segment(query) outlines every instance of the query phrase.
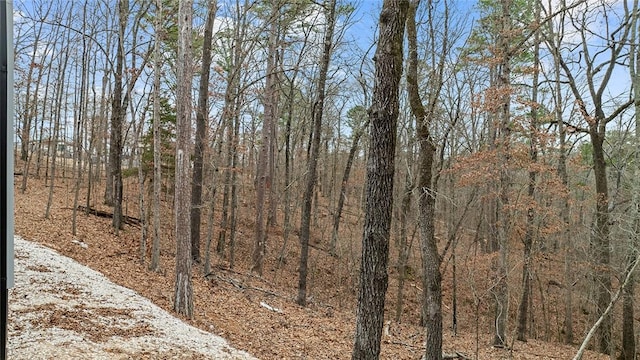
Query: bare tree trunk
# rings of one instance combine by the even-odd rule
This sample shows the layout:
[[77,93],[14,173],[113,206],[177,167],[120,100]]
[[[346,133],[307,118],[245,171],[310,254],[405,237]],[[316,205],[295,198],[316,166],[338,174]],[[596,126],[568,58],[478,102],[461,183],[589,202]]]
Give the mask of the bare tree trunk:
[[161,146],[160,131],[160,88],[161,66],[162,57],[160,44],[163,38],[162,33],[162,26],[163,22],[162,13],[163,11],[162,0],[156,0],[156,15],[154,24],[156,37],[154,47],[153,71],[154,75],[153,106],[153,194],[152,200],[153,204],[153,236],[151,258],[149,269],[153,271],[159,271],[160,267],[160,203],[161,183],[162,179],[161,174],[161,157],[160,150]]
[[495,329],[493,345],[499,347],[506,347],[506,330],[509,307],[507,260],[510,228],[510,212],[509,208],[510,198],[509,191],[511,179],[507,165],[510,159],[511,117],[510,113],[511,99],[511,47],[510,49],[512,27],[511,18],[512,4],[511,0],[501,0],[500,5],[501,14],[499,22],[500,36],[498,40],[497,56],[499,60],[496,82],[497,91],[501,94],[496,114],[500,123],[499,135],[496,146],[499,162],[500,173],[499,188],[499,195],[497,212],[500,221],[497,226],[496,237],[498,241],[499,255],[494,264],[495,272],[495,286],[492,292],[495,300],[494,321]]
[[[72,234],[77,236],[77,210],[79,199],[80,188],[82,181],[83,173],[81,164],[83,148],[82,143],[83,135],[84,117],[86,117],[86,93],[88,89],[88,54],[91,46],[86,43],[86,37],[82,36],[82,55],[79,102],[77,109],[76,119],[74,129],[74,142],[75,174],[74,197],[72,216]],[[85,32],[87,5],[85,2],[83,9],[83,32]]]
[[[404,286],[407,275],[407,268],[410,248],[408,238],[407,227],[408,217],[411,206],[411,199],[414,185],[413,187],[411,176],[408,169],[405,178],[405,182],[403,194],[401,202],[400,217],[399,221],[400,231],[399,245],[398,247],[399,251],[397,263],[398,273],[398,283],[395,316],[395,321],[400,323],[404,300]],[[411,149],[410,145],[407,149]]]
[[[45,134],[44,126],[46,115],[50,109],[43,103],[42,109],[42,113],[39,115],[41,119],[40,124],[38,147],[38,152],[36,162],[36,178],[40,178],[40,172],[42,164],[43,142],[48,141],[48,150],[51,146],[51,135],[48,140],[44,138],[44,132]],[[51,86],[50,85],[50,81],[53,71],[51,71],[52,67],[53,61],[50,61],[46,68],[46,76],[44,98],[48,100]],[[23,178],[23,182],[22,186],[26,191],[27,180]],[[54,39],[57,39],[58,32],[57,29],[54,33]],[[55,49],[56,40],[54,40],[53,44]],[[25,173],[23,176],[27,174]],[[45,181],[46,184],[46,178]]]
[[99,136],[96,133],[96,129],[98,118],[98,99],[96,91],[96,80],[98,72],[97,69],[97,58],[94,58],[93,65],[93,70],[91,74],[91,81],[89,88],[92,92],[92,102],[91,107],[92,111],[91,120],[91,130],[87,129],[88,142],[89,146],[88,145],[86,164],[89,169],[86,169],[87,179],[87,187],[85,201],[85,215],[87,215],[91,206],[91,202],[94,188],[93,185],[95,176],[93,167],[94,163],[94,151],[96,148],[96,141]]
[[383,325],[385,296],[388,284],[388,275],[387,271],[389,247],[390,229],[393,201],[393,186],[395,166],[395,148],[399,102],[399,86],[402,73],[404,28],[409,4],[407,0],[384,0],[379,20],[380,28],[375,57],[375,80],[373,92],[372,106],[369,110],[370,126],[370,145],[368,153],[368,172],[365,187],[365,214],[362,245],[362,256],[360,264],[360,273],[354,344],[352,355],[353,360],[378,359]]
[[122,226],[122,218],[123,214],[122,203],[123,191],[122,168],[123,130],[123,124],[127,106],[122,104],[123,92],[123,78],[125,50],[124,49],[124,40],[129,12],[129,0],[119,0],[118,4],[119,22],[119,29],[117,47],[114,88],[112,102],[110,146],[109,149],[109,160],[111,173],[110,177],[112,182],[107,183],[105,195],[105,203],[114,205],[112,224],[117,236]]
[[291,181],[293,154],[291,140],[292,131],[293,111],[295,91],[295,84],[299,69],[302,57],[299,57],[293,74],[291,77],[287,103],[287,117],[285,127],[285,159],[284,182],[284,202],[283,206],[284,210],[283,231],[283,244],[278,258],[279,260],[279,266],[286,258],[286,250],[291,230],[291,220],[293,211],[291,207],[291,195],[293,183]]
[[[418,204],[423,276],[423,296],[422,313],[426,329],[426,359],[442,359],[442,277],[440,266],[442,261],[437,246],[437,241],[435,237],[435,209],[437,181],[434,177],[433,165],[436,148],[430,129],[436,109],[436,102],[442,89],[444,65],[448,50],[447,40],[448,26],[448,9],[445,8],[442,51],[434,69],[435,74],[431,80],[428,108],[423,105],[419,90],[418,79],[418,65],[416,13],[420,0],[413,0],[410,5],[407,20],[407,34],[409,45],[409,50],[407,70],[407,88],[412,115],[416,118],[417,142],[419,146],[418,171],[418,180],[415,188],[418,199]],[[434,14],[429,6],[428,15],[429,36],[435,36]],[[430,47],[436,44],[430,42]]]
[[[37,104],[38,100],[38,92],[36,90],[32,98],[31,91],[34,71],[37,67],[37,57],[42,48],[39,46],[44,24],[43,22],[40,22],[34,36],[33,43],[33,49],[31,57],[31,66],[29,66],[27,72],[24,111],[22,126],[20,133],[21,149],[20,157],[23,162],[27,163],[30,151],[31,129],[33,117],[36,115]],[[52,3],[44,2],[37,5],[39,14],[44,19],[48,17],[51,10],[53,8]],[[24,193],[26,186],[26,179],[22,179],[24,181],[22,193]],[[24,171],[23,176],[26,178],[28,172]],[[44,50],[46,54],[48,47],[48,43]],[[42,9],[41,6],[48,6],[46,9]],[[39,80],[35,87],[37,88],[39,84]],[[42,74],[41,70],[38,74]]]
[[[633,190],[630,221],[632,230],[627,251],[627,263],[629,264],[626,270],[628,272],[632,271],[633,260],[638,257],[640,242],[640,162],[640,116],[640,56],[638,56],[638,46],[636,42],[640,31],[638,18],[639,4],[638,0],[634,0],[631,10],[633,15],[627,14],[631,19],[631,26],[629,60],[629,67],[631,77],[634,103],[635,123],[635,148],[632,187]],[[628,285],[623,291],[623,311],[622,316],[623,326],[622,337],[622,352],[619,359],[624,360],[636,360],[636,349],[634,300],[635,292],[635,274],[631,273],[628,277]]]
[[238,98],[236,99],[236,103],[234,121],[233,142],[234,150],[232,156],[232,169],[234,170],[231,175],[231,203],[229,229],[229,261],[230,267],[233,267],[235,259],[237,224],[238,188],[238,172],[237,170],[239,166],[238,149],[240,133],[240,121],[239,110],[241,99],[238,93]]
[[581,360],[584,353],[591,339],[596,333],[598,329],[609,315],[614,306],[617,302],[622,294],[629,285],[630,279],[640,263],[640,257],[636,257],[631,263],[628,269],[627,273],[623,282],[619,289],[613,294],[611,299],[602,313],[589,330],[576,354],[573,358],[573,360]]
[[200,76],[200,80],[198,100],[198,108],[196,114],[196,132],[194,154],[194,161],[192,182],[191,203],[191,253],[192,259],[196,262],[200,262],[200,236],[202,197],[203,170],[204,164],[203,159],[203,155],[206,138],[206,133],[208,114],[209,79],[210,75],[212,35],[213,31],[213,25],[217,8],[217,0],[209,1],[209,6],[205,26],[202,53],[202,68]]
[[193,5],[192,0],[180,0],[178,14],[178,65],[176,94],[177,104],[175,188],[175,222],[176,256],[176,273],[174,311],[190,319],[194,316],[193,301],[193,292],[191,274],[192,260],[190,226],[191,190],[189,177],[190,169],[190,151],[191,113],[192,109],[191,102],[192,67],[192,25]]
[[211,244],[213,239],[214,225],[215,204],[216,190],[217,189],[215,184],[216,178],[213,174],[211,177],[211,184],[209,204],[208,208],[207,223],[207,233],[205,243],[205,258],[203,267],[203,271],[205,275],[209,274],[211,271]]
[[[51,207],[53,202],[53,196],[56,172],[57,152],[57,145],[60,127],[60,120],[62,117],[62,111],[65,92],[66,79],[65,75],[69,57],[69,47],[66,47],[64,59],[61,65],[57,83],[58,85],[55,92],[56,106],[54,110],[54,125],[52,142],[49,147],[53,148],[51,156],[51,166],[48,198],[45,213],[45,219],[49,219]],[[70,36],[67,32],[66,42],[68,45]]]
[[[611,342],[612,321],[610,316],[603,316],[611,301],[612,285],[610,263],[611,257],[609,191],[607,181],[607,164],[603,145],[607,130],[607,124],[619,116],[634,103],[633,99],[611,107],[604,103],[603,95],[609,88],[609,82],[616,66],[620,66],[620,61],[608,61],[595,64],[603,55],[617,60],[626,52],[631,28],[628,17],[615,31],[606,27],[607,34],[603,34],[604,37],[616,36],[617,41],[609,43],[596,54],[592,54],[588,51],[589,45],[585,40],[579,45],[584,56],[581,55],[578,62],[571,58],[571,63],[564,59],[557,45],[547,39],[547,43],[554,48],[554,59],[564,71],[565,81],[574,96],[579,111],[588,124],[588,129],[576,129],[581,132],[588,133],[593,152],[592,156],[595,181],[595,225],[591,232],[591,246],[593,265],[600,270],[594,273],[593,280],[596,290],[596,315],[600,324],[597,328],[598,351],[611,355],[614,349]],[[578,83],[574,75],[575,69],[586,70],[584,78],[587,83],[584,90]],[[581,32],[582,39],[586,39],[587,25],[582,23],[583,27],[573,27]],[[579,22],[585,19],[573,18],[570,21]],[[610,110],[610,115],[605,115],[605,109]],[[603,76],[595,76],[595,71]],[[590,11],[589,7],[583,11]]]
[[218,242],[216,247],[216,251],[219,256],[224,256],[226,245],[227,235],[227,231],[229,224],[229,213],[231,185],[232,170],[233,157],[236,147],[234,143],[234,130],[233,125],[235,118],[235,110],[236,98],[238,95],[237,82],[234,81],[233,75],[231,74],[225,94],[225,104],[223,108],[223,119],[221,120],[220,133],[221,142],[222,144],[225,130],[227,134],[225,167],[223,181],[222,205],[221,216],[220,229],[218,233]]
[[[529,172],[529,181],[527,194],[531,205],[527,208],[527,219],[523,244],[524,248],[523,257],[522,280],[522,295],[519,304],[517,322],[517,339],[520,341],[527,341],[527,336],[526,332],[527,328],[529,311],[532,307],[531,284],[531,274],[532,250],[535,225],[535,213],[534,198],[536,190],[537,173],[535,166],[538,160],[538,121],[537,117],[538,111],[538,91],[539,75],[538,70],[540,66],[540,36],[536,33],[534,43],[534,71],[532,83],[533,83],[531,98],[530,122],[530,138],[529,159],[534,166]],[[540,14],[538,6],[534,5],[535,10],[536,22],[540,22]]]
[[[593,148],[594,171],[596,187],[596,211],[595,228],[592,235],[592,249],[594,253],[594,259],[598,265],[606,268],[595,273],[594,278],[596,286],[596,314],[600,315],[604,313],[605,309],[611,301],[611,293],[610,291],[612,287],[610,269],[608,269],[610,262],[610,256],[609,199],[606,169],[606,163],[603,145],[604,139],[604,135],[599,133],[595,128],[590,131],[591,144]],[[602,323],[598,330],[598,349],[601,353],[610,354],[612,350],[611,343],[612,320],[610,316],[607,316],[602,319]]]
[[278,53],[277,49],[279,36],[279,23],[281,3],[277,1],[271,4],[271,13],[269,18],[271,22],[269,33],[266,76],[263,125],[262,130],[262,137],[263,139],[258,157],[255,181],[256,193],[256,208],[255,235],[253,256],[252,272],[262,275],[263,269],[263,265],[266,249],[266,243],[268,235],[265,226],[265,208],[267,193],[271,184],[269,168],[269,160],[271,152],[270,148],[272,143],[275,139],[271,138],[272,132],[272,124],[276,121],[277,97],[277,76],[276,72],[278,60]]
[[328,0],[325,4],[327,22],[324,37],[324,47],[320,64],[319,75],[314,103],[312,108],[313,124],[313,137],[310,156],[307,163],[306,180],[307,180],[304,194],[301,218],[300,233],[301,254],[300,258],[299,273],[298,295],[296,301],[300,306],[306,306],[308,260],[312,199],[317,179],[317,166],[320,148],[320,141],[322,134],[322,123],[324,108],[327,75],[329,67],[332,52],[335,23],[336,9],[336,0]]
[[360,129],[356,131],[353,137],[352,144],[348,156],[341,184],[338,202],[334,214],[332,235],[330,245],[330,255],[337,256],[337,244],[339,227],[343,208],[346,197],[347,186],[351,170],[358,148],[359,140],[368,127],[370,119],[367,119]]
[[[24,162],[23,169],[23,174],[21,188],[21,193],[25,194],[30,170],[30,165],[34,154],[30,154],[31,150],[30,144],[31,140],[32,117],[38,116],[38,104],[39,90],[43,73],[41,64],[38,73],[32,101],[31,90],[31,84],[34,70],[36,67],[36,58],[38,51],[48,52],[50,44],[48,41],[42,50],[39,46],[42,33],[43,24],[42,21],[39,25],[33,40],[34,41],[31,62],[27,75],[26,86],[24,117],[21,132],[21,158]],[[46,19],[53,5],[49,3],[47,8],[42,15]],[[40,133],[40,140],[37,147],[41,150],[42,135],[42,130]],[[44,121],[45,116],[42,116],[42,124]],[[48,83],[45,91],[48,92]],[[55,32],[59,31],[56,28]]]

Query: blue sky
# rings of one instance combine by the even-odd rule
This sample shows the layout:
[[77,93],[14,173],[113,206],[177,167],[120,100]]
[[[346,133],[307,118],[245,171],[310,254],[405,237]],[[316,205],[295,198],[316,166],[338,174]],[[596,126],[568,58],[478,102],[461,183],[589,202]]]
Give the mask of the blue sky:
[[[359,43],[361,47],[365,47],[372,43],[376,34],[376,28],[381,7],[384,0],[355,0],[356,11],[353,17],[354,24],[348,29],[348,35],[354,38]],[[462,12],[471,19],[475,18],[474,14],[474,8],[478,0],[448,0],[451,8],[456,11]],[[468,21],[470,27],[473,21]]]

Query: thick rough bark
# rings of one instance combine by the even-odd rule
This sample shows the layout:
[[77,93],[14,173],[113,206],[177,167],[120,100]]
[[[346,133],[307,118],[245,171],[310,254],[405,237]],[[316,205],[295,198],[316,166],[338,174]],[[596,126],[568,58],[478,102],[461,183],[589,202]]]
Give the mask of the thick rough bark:
[[176,273],[174,311],[189,318],[193,318],[193,294],[191,274],[192,256],[191,258],[190,213],[190,163],[189,158],[191,122],[191,97],[192,63],[191,59],[192,47],[192,0],[180,0],[178,26],[179,31],[178,44],[178,81],[176,97],[177,101],[175,193],[175,236],[177,248],[176,253]]
[[375,53],[376,68],[372,104],[369,110],[370,126],[370,142],[365,195],[365,215],[363,235],[355,335],[352,359],[378,359],[383,325],[385,297],[388,284],[388,275],[387,271],[391,216],[392,212],[395,145],[399,104],[398,100],[400,79],[402,72],[404,27],[407,15],[408,0],[384,0],[379,21],[380,25],[378,45]]

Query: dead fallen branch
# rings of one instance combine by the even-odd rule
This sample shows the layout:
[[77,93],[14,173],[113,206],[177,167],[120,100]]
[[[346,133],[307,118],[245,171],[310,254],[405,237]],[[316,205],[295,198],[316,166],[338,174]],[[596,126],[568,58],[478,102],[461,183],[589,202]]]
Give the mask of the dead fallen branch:
[[[81,205],[77,205],[77,210],[99,217],[113,219],[113,213],[101,210],[95,209],[90,207],[88,208]],[[123,216],[123,220],[124,224],[135,226],[141,226],[142,222],[139,218],[128,216]]]

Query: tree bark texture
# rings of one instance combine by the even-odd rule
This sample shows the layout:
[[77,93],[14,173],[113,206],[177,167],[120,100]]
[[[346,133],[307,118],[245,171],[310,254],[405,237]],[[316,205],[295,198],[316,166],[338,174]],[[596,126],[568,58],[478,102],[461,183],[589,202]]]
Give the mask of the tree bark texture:
[[384,0],[379,20],[379,37],[375,57],[375,77],[372,104],[369,110],[370,126],[370,143],[365,194],[365,213],[362,247],[354,345],[352,356],[352,360],[378,359],[384,318],[385,296],[388,284],[388,275],[387,271],[391,217],[393,200],[393,182],[395,166],[395,147],[398,115],[399,111],[399,85],[403,67],[403,37],[408,5],[408,0]]
[[[603,146],[604,136],[599,133],[596,127],[591,127],[590,136],[591,142],[593,146],[593,155],[596,192],[596,215],[595,228],[592,233],[592,246],[597,268],[594,275],[596,290],[596,315],[600,316],[611,301],[611,290],[612,286],[611,275],[609,267],[610,263],[610,252],[609,197],[607,179],[606,163]],[[611,341],[612,322],[610,315],[603,318],[601,325],[598,329],[597,337],[598,341],[598,351],[605,354],[610,354],[612,350]],[[600,117],[602,123],[604,123],[604,117]]]
[[190,225],[191,185],[189,177],[190,171],[190,161],[189,157],[190,151],[191,111],[192,55],[192,23],[193,5],[192,0],[180,0],[178,14],[178,64],[176,97],[177,101],[175,192],[175,222],[176,256],[176,273],[174,311],[188,318],[193,318],[193,294],[191,274],[191,246]]

